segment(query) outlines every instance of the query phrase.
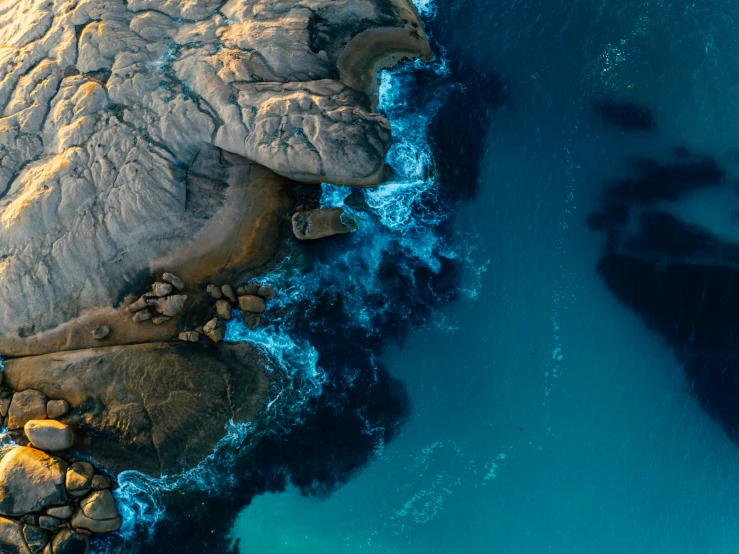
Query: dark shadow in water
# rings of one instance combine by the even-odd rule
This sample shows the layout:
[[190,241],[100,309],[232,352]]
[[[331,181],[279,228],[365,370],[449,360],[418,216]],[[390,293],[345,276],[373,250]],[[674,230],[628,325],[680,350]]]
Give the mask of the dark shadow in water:
[[706,157],[694,162],[684,161],[692,157],[685,148],[674,152],[682,160],[677,164],[665,165],[655,161],[640,162],[641,176],[610,187],[605,196],[606,205],[601,212],[591,215],[588,221],[590,228],[607,232],[606,250],[597,267],[607,286],[619,300],[642,317],[646,324],[663,336],[684,368],[691,390],[705,410],[719,421],[732,439],[739,442],[739,296],[739,248],[702,229],[688,224],[654,206],[658,200],[674,201],[693,190],[725,182],[724,175],[714,160]]
[[593,108],[596,114],[600,116],[603,120],[615,127],[627,132],[650,132],[656,130],[656,122],[652,112],[649,108],[631,102],[617,101],[610,99],[605,99],[594,104]]
[[[300,306],[291,333],[306,339],[319,351],[319,362],[329,378],[320,397],[312,401],[302,416],[302,423],[285,432],[268,435],[237,461],[232,473],[237,484],[226,494],[219,492],[177,490],[163,496],[169,519],[159,524],[151,542],[141,543],[143,537],[124,545],[118,538],[107,538],[109,552],[153,554],[180,553],[229,553],[230,534],[236,515],[260,493],[284,491],[290,483],[307,495],[325,496],[341,486],[369,462],[378,447],[392,440],[410,415],[410,402],[405,386],[374,362],[391,342],[402,343],[410,331],[427,322],[440,305],[454,300],[459,285],[461,261],[444,259],[437,274],[406,255],[398,244],[386,252],[379,275],[383,286],[380,292],[368,293],[364,300],[372,319],[372,333],[352,325],[339,304],[343,300],[329,290],[306,306]],[[423,208],[449,213],[457,201],[475,197],[485,135],[492,110],[503,102],[507,94],[498,77],[487,77],[453,63],[451,76],[433,76],[431,71],[418,71],[409,90],[413,103],[440,102],[438,114],[432,123],[433,147],[440,174],[440,194],[426,198]],[[329,261],[348,247],[349,235],[300,246],[307,260]],[[452,241],[450,224],[440,226],[440,238]],[[459,80],[450,96],[440,90],[454,80]],[[303,201],[316,201],[308,195]]]

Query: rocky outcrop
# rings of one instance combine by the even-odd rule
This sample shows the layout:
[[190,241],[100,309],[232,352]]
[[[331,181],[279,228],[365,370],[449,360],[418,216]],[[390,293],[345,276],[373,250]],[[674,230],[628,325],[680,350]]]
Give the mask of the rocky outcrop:
[[322,209],[317,209],[301,211],[297,211],[292,217],[292,226],[294,235],[301,240],[315,240],[339,234],[343,234],[351,232],[357,229],[357,223],[346,216],[342,208],[326,208]]
[[64,478],[67,465],[64,461],[35,449],[23,447],[11,449],[0,461],[0,515],[9,516],[20,516],[27,513],[37,512],[51,506],[64,504],[67,500],[67,495],[64,486]]
[[152,474],[171,473],[198,462],[211,453],[223,433],[228,420],[245,421],[256,419],[266,403],[268,385],[277,376],[270,370],[270,363],[255,346],[247,344],[184,344],[180,343],[98,348],[46,356],[6,360],[5,381],[15,390],[33,389],[68,402],[71,409],[61,421],[73,427],[77,436],[76,448],[113,470],[137,469]]

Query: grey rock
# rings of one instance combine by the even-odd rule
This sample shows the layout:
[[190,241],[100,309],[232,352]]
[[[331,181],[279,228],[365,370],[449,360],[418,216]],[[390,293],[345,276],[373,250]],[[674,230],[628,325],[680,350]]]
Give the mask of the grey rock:
[[216,311],[219,318],[223,320],[227,321],[231,320],[232,314],[232,308],[231,304],[227,301],[222,299],[216,300]]
[[138,312],[145,309],[148,306],[146,298],[142,296],[132,304],[128,306],[127,310],[132,313],[134,312]]
[[181,313],[187,300],[187,295],[173,295],[167,297],[152,299],[148,300],[149,305],[153,307],[158,313],[168,317],[172,317]]
[[221,291],[223,294],[230,302],[235,303],[237,302],[237,296],[233,288],[230,284],[226,284],[221,286]]
[[132,319],[133,319],[134,322],[139,323],[152,319],[152,314],[148,311],[150,310],[143,310],[135,313]]
[[181,291],[185,288],[185,283],[177,276],[169,272],[165,272],[162,276],[162,280],[171,284],[177,289]]
[[213,318],[213,319],[207,322],[203,328],[204,334],[207,336],[215,343],[221,342],[225,337],[225,327],[219,322],[217,318]]
[[259,314],[263,313],[266,309],[266,304],[264,299],[258,296],[254,295],[245,295],[239,297],[239,301],[240,309],[244,311],[253,312]]
[[47,417],[52,419],[56,419],[65,415],[69,410],[69,404],[65,400],[61,399],[62,400],[49,400],[46,405]]
[[63,529],[54,535],[51,542],[52,554],[87,554],[89,551],[89,537],[83,533],[79,533],[69,529]]
[[82,511],[85,516],[92,519],[101,520],[113,519],[119,516],[116,504],[111,492],[107,489],[99,491],[94,491],[82,500],[80,506]]
[[48,543],[48,537],[46,532],[38,526],[32,525],[23,525],[23,534],[26,542],[30,550],[34,553],[41,551]]
[[110,519],[95,519],[87,517],[81,511],[77,511],[72,518],[71,522],[72,528],[87,530],[94,533],[103,533],[114,532],[120,529],[122,521],[120,515]]
[[199,342],[200,337],[200,333],[196,331],[188,331],[186,332],[181,332],[178,337],[180,341],[196,343]]
[[67,497],[64,485],[64,472],[67,466],[64,461],[32,448],[24,447],[17,447],[10,450],[0,461],[0,515],[11,516],[18,516],[31,512],[37,512],[54,505],[61,505],[66,503]]
[[0,517],[0,551],[4,554],[32,554],[26,545],[20,523],[16,521],[2,517]]
[[84,462],[76,462],[70,466],[66,473],[65,484],[67,492],[74,497],[80,497],[86,495],[91,489],[91,484],[94,474],[94,468],[90,463]]
[[46,451],[59,451],[67,449],[72,446],[74,439],[73,433],[71,427],[55,420],[31,420],[25,424],[24,431],[31,444],[36,448]]
[[61,519],[52,516],[46,515],[41,515],[38,519],[38,523],[41,528],[51,531],[55,530],[63,523]]
[[14,394],[8,412],[8,428],[12,430],[22,428],[26,422],[33,420],[46,419],[47,415],[46,410],[47,397],[34,389],[29,389]]
[[165,323],[171,320],[171,317],[161,315],[163,316],[157,316],[152,318],[152,322],[156,325],[160,325]]
[[159,282],[155,282],[152,286],[152,294],[157,297],[163,297],[168,295],[173,291],[173,286],[169,283]]
[[206,287],[206,292],[214,299],[220,299],[223,295],[223,294],[220,288],[215,285],[211,284]]
[[11,397],[7,397],[9,398],[4,398],[0,399],[0,417],[4,417],[3,418],[7,416],[11,401]]
[[69,505],[64,505],[66,506],[61,506],[49,508],[46,510],[46,514],[59,519],[67,519],[71,517],[73,513],[73,508]]
[[90,332],[94,340],[101,340],[109,336],[111,332],[110,326],[105,325],[95,329]]
[[268,286],[260,286],[256,294],[261,297],[268,301],[274,299],[276,296],[276,291],[272,287]]
[[111,481],[109,477],[102,475],[98,474],[93,477],[92,482],[92,490],[100,490],[109,489],[111,486]]
[[292,216],[292,226],[294,235],[301,240],[315,240],[328,237],[339,234],[349,233],[357,228],[357,224],[352,220],[344,220],[343,215],[344,213],[342,208],[325,208],[320,209],[297,212]]

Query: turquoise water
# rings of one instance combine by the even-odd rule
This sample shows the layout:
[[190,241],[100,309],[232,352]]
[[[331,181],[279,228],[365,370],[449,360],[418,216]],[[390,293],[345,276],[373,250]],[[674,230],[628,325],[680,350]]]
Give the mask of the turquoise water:
[[[437,2],[436,19],[430,26],[438,44],[462,61],[500,74],[511,92],[505,106],[490,112],[491,128],[485,137],[478,196],[459,205],[455,228],[477,245],[462,287],[478,291],[441,308],[426,326],[415,331],[402,347],[392,345],[382,358],[393,375],[405,382],[412,404],[411,417],[396,439],[377,451],[369,465],[327,498],[304,497],[296,490],[259,496],[240,515],[233,532],[243,553],[442,552],[446,553],[529,552],[593,553],[676,552],[722,553],[739,551],[739,449],[691,395],[679,363],[664,340],[615,299],[596,272],[604,237],[585,228],[585,218],[597,208],[606,182],[627,173],[625,162],[632,155],[663,157],[680,145],[715,158],[732,181],[736,175],[735,151],[739,140],[739,5],[723,2],[634,1],[566,3],[552,0],[491,2]],[[637,135],[610,127],[592,113],[592,104],[604,97],[636,102],[653,110],[657,132]],[[683,217],[706,220],[706,202],[682,208]]]

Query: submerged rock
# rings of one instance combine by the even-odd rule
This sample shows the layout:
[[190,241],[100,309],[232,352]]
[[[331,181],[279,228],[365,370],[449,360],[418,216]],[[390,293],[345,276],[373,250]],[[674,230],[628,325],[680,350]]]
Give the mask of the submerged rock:
[[67,498],[64,483],[66,464],[63,460],[48,455],[38,450],[26,447],[16,447],[7,452],[0,461],[0,515],[13,516],[19,516],[27,513],[40,511],[50,506],[66,504]]
[[301,240],[315,240],[328,237],[339,234],[343,234],[351,232],[357,229],[357,224],[352,220],[345,221],[342,217],[344,213],[342,208],[327,208],[297,212],[292,217],[292,225],[293,231],[296,237]]

